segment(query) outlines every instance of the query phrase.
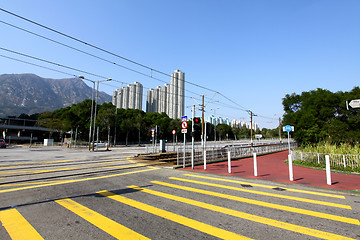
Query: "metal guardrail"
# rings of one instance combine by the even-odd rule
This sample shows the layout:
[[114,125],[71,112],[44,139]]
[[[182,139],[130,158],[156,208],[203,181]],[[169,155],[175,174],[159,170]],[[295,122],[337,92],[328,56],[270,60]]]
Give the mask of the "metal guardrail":
[[[205,152],[206,154],[206,162],[219,161],[223,161],[228,159],[228,152],[230,151],[231,158],[237,158],[249,156],[252,156],[253,153],[261,154],[274,152],[286,150],[288,149],[288,144],[284,143],[282,144],[256,145],[252,147],[250,146],[239,146],[215,147],[207,147]],[[191,146],[187,147],[184,153],[183,147],[178,146],[177,151],[177,165],[187,164],[191,164]],[[197,146],[194,150],[194,163],[199,162],[204,162],[204,155],[202,149]],[[293,142],[290,147],[296,147],[298,143]],[[185,163],[184,162],[184,154],[185,154]]]
[[314,153],[308,152],[292,151],[292,157],[293,161],[300,161],[309,162],[309,163],[323,167],[325,167],[325,156],[329,154],[330,162],[330,166],[333,167],[344,168],[348,168],[353,169],[360,168],[360,155],[352,155],[334,154]]

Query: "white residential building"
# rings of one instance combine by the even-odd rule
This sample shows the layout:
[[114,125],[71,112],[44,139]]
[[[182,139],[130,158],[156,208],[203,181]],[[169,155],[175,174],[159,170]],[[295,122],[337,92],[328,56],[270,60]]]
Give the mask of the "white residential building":
[[133,109],[137,109],[142,110],[142,105],[143,87],[141,83],[137,82],[133,83],[135,84],[130,84],[127,86],[120,89],[115,90],[113,93],[113,97],[112,102],[117,108],[121,108],[128,109],[128,108]]
[[161,87],[159,86],[155,89],[149,89],[147,93],[146,112],[156,112],[160,113],[164,112],[171,118],[175,119],[180,118],[184,115],[185,111],[185,74],[179,70],[175,70],[171,75],[171,79],[170,84],[166,84]]

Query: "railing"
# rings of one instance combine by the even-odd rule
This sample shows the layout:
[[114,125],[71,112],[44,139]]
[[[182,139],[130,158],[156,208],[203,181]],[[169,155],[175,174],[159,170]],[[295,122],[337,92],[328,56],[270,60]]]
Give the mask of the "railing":
[[308,152],[292,151],[292,157],[293,161],[300,161],[307,162],[315,166],[325,167],[325,155],[329,155],[330,161],[330,165],[331,167],[342,168],[359,169],[360,167],[360,156],[358,155],[352,155],[334,154],[314,153]]
[[[210,147],[206,148],[206,158],[207,162],[228,160],[228,152],[230,152],[231,158],[237,158],[249,156],[252,156],[253,153],[261,154],[274,152],[286,150],[288,149],[288,144],[282,143],[284,144],[262,145],[256,145],[252,147],[250,146],[228,146],[220,148],[218,147]],[[183,147],[178,146],[177,149],[177,165],[190,164],[191,162],[191,146],[186,146],[185,153],[185,161],[184,158],[184,151]],[[203,151],[201,145],[194,148],[194,163],[199,162],[204,162],[204,156]],[[294,142],[290,145],[295,148],[298,144]]]
[[[226,141],[207,141],[206,144],[206,149],[210,149],[217,148],[217,149],[227,147],[249,147],[250,145],[250,139],[239,139],[235,141],[234,140]],[[268,139],[254,140],[253,143],[254,146],[265,145],[278,145],[281,139],[277,138],[272,138],[274,139]],[[165,152],[176,152],[178,148],[182,148],[184,147],[182,142],[177,142],[179,143],[166,143],[165,150]],[[160,152],[160,148],[159,143],[155,145],[144,143],[145,148],[145,152],[148,153],[158,153]],[[201,142],[195,142],[194,148],[197,150],[197,149],[201,149],[202,151],[202,147]],[[191,148],[191,141],[186,143],[186,151],[192,151],[188,149]],[[290,142],[291,146],[296,146],[295,140],[291,139],[290,138]],[[288,144],[286,143],[288,142],[283,140],[283,144]],[[179,150],[183,152],[183,149]]]

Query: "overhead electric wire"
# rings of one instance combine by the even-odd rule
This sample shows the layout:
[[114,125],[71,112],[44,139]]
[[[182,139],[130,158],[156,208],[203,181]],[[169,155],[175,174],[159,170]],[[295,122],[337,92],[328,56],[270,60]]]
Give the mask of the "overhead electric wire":
[[[75,78],[78,78],[78,75],[77,75],[62,71],[51,68],[36,64],[26,61],[11,57],[0,54],[0,58],[1,57],[16,61],[30,65],[38,67],[52,71],[60,73],[66,75],[71,76]],[[112,81],[121,83],[122,85],[125,84],[131,84],[126,82],[125,82],[114,79]],[[95,80],[90,79],[86,78],[83,78],[82,80],[88,81],[93,83],[97,81]],[[112,87],[117,88],[117,86],[115,86],[106,82],[103,83],[103,85],[111,86]],[[263,116],[259,116],[259,117],[266,118],[274,120],[278,120],[273,118]],[[223,106],[226,107],[238,110],[240,110],[231,106]],[[144,89],[150,89],[150,88],[143,86]],[[225,104],[219,103],[221,104],[215,104],[218,105],[227,105]],[[231,117],[227,115],[223,116],[229,118]],[[143,92],[142,96],[146,96]],[[189,98],[194,98],[192,97],[186,97]],[[230,118],[235,118],[236,117],[232,117]]]
[[32,56],[22,53],[8,49],[1,47],[0,46],[0,50],[6,51],[15,54],[26,57],[34,59],[40,61],[45,62],[49,64],[57,65],[57,66],[69,69],[83,73],[93,76],[105,79],[109,79],[106,77],[102,76],[85,71],[71,67],[67,66],[61,64],[46,60],[36,57]]
[[1,57],[9,59],[23,63],[24,63],[34,66],[49,70],[53,71],[67,75],[74,76],[76,77],[76,75],[75,75],[61,71],[50,68],[36,64],[32,63],[22,60],[14,58],[0,54],[0,58]]
[[[5,58],[20,62],[35,66],[42,68],[60,73],[67,75],[72,76],[76,78],[78,77],[78,75],[72,74],[58,70],[51,68],[28,62],[23,60],[18,59],[3,55],[0,54],[0,56]],[[65,66],[60,64],[51,62],[46,60],[43,61],[54,65],[59,66],[66,68],[68,68],[68,67]],[[112,81],[121,83],[122,85],[125,84],[132,84],[130,83],[121,81],[114,79],[112,79]],[[84,78],[84,80],[92,82],[96,82],[96,80],[92,80],[87,78]],[[112,87],[117,88],[117,86],[114,86],[107,83],[103,83],[103,85],[107,85]],[[35,57],[33,58],[40,61],[44,59],[39,59]],[[144,89],[152,89],[150,88],[143,86]],[[86,72],[78,69],[77,70],[77,71],[84,72]],[[184,95],[184,97],[188,98],[192,98],[190,97],[188,97]],[[74,70],[73,68],[69,67],[70,68],[68,69]],[[141,95],[145,96],[147,95],[143,94]],[[164,92],[160,90],[158,90],[161,92]],[[175,94],[173,93],[172,93],[173,95]],[[1,50],[1,46],[0,48]]]
[[[6,10],[0,7],[0,10],[6,13],[38,26],[75,41],[81,43],[98,50],[129,62],[131,63],[160,74],[171,77],[173,76],[145,65],[107,50],[74,37],[44,25],[14,13]],[[27,30],[5,22],[0,20],[0,22],[7,25],[18,29],[42,38],[53,42],[69,48],[82,53],[123,68],[154,79],[162,82],[167,83],[167,82],[152,76],[116,63],[95,55],[73,47],[35,33]],[[184,82],[211,92],[217,93],[224,98],[239,107],[241,107],[236,110],[251,112],[251,111],[242,106],[223,94],[217,91],[186,80]],[[92,75],[97,77],[104,78],[103,76],[98,76],[87,72],[81,71],[81,72]],[[71,70],[77,70],[76,68]],[[268,116],[263,118],[269,118]],[[196,94],[195,92],[191,94]]]
[[[51,31],[68,38],[99,50],[114,56],[132,63],[145,68],[152,71],[162,74],[166,76],[172,77],[171,75],[155,69],[139,63],[137,62],[121,56],[104,49],[88,43],[84,41],[61,32],[54,29],[21,16],[6,10],[0,7],[0,10],[21,19]],[[97,56],[78,49],[72,47],[54,40],[44,37],[40,35],[16,26],[0,21],[3,23],[21,30],[34,35],[70,48],[88,55],[94,57],[112,64],[116,64],[116,65],[127,69],[128,70],[133,71],[139,74],[167,83],[167,82],[161,80],[148,75],[143,73],[126,67]],[[209,91],[217,93],[229,101],[240,107],[242,111],[249,111],[243,107],[221,93],[206,87],[184,80],[184,82]]]
[[[98,59],[114,65],[125,69],[136,73],[153,79],[159,81],[163,83],[168,84],[168,82],[152,76],[133,69],[122,65],[115,62],[110,61],[106,59],[87,52],[79,49],[60,42],[41,35],[25,29],[6,22],[0,20],[0,23],[10,26],[17,29],[36,36],[52,42],[68,48],[79,52]],[[189,90],[186,89],[184,90],[193,94],[197,95],[197,94]]]
[[[0,49],[9,52],[23,56],[30,58],[50,64],[69,69],[75,71],[88,74],[94,76],[105,79],[108,79],[104,76],[102,76],[78,69],[71,67],[65,66],[65,65],[46,60],[21,53],[11,50],[0,47]],[[61,73],[67,75],[75,77],[77,77],[77,75],[72,74],[50,68],[18,59],[3,55],[0,55],[2,57],[6,58],[20,62],[35,66],[49,70]],[[219,102],[214,102],[211,104],[218,105],[232,109],[243,111],[245,110]],[[118,82],[122,84],[132,84],[114,79],[113,80],[113,81]],[[276,120],[273,118],[263,116],[258,117]],[[111,86],[116,88],[116,86],[113,86],[107,83],[102,83],[105,85]],[[96,82],[96,80],[84,79],[85,80],[93,82]],[[184,95],[184,97],[191,99],[195,98],[193,97],[188,97]],[[144,89],[152,89],[147,87],[143,86]],[[163,92],[160,88],[158,92]],[[144,93],[141,95],[146,96]],[[196,99],[199,100],[200,102],[200,99]]]
[[79,49],[60,42],[41,35],[25,29],[6,22],[0,20],[0,23],[2,23],[4,24],[12,27],[25,32],[36,36],[52,42],[71,49],[87,55],[98,59],[106,62],[123,68],[130,71],[143,75],[147,77],[150,77],[156,80],[166,83],[167,82],[160,79],[155,78],[149,75],[145,74],[141,72],[127,67],[117,63],[110,61],[106,59],[87,52]]
[[[26,21],[53,32],[65,37],[73,40],[86,45],[93,48],[106,53],[124,60],[139,66],[158,73],[166,76],[170,76],[171,78],[171,75],[155,69],[147,66],[145,65],[132,60],[119,55],[89,43],[61,32],[52,28],[46,26],[29,19],[21,16],[12,12],[6,10],[2,8],[0,8],[0,10],[6,13]],[[216,91],[211,89],[191,82],[184,80],[184,82],[203,89],[213,92],[218,92]]]

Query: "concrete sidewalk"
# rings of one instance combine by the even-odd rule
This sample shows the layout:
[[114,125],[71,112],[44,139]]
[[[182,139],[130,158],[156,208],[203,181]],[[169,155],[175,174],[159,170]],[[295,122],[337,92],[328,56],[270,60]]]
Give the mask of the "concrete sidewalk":
[[280,152],[257,157],[258,175],[256,178],[254,175],[253,159],[252,157],[231,161],[232,169],[232,173],[228,173],[228,165],[227,161],[218,163],[207,164],[207,170],[205,170],[203,165],[194,166],[194,170],[187,166],[185,169],[190,171],[203,172],[247,178],[258,179],[284,183],[298,184],[311,186],[349,191],[350,190],[355,190],[360,191],[360,175],[352,174],[345,174],[332,172],[331,175],[332,185],[327,185],[326,175],[326,171],[297,166],[293,166],[294,181],[289,181],[289,169],[288,164],[284,162],[288,156],[288,151]]

